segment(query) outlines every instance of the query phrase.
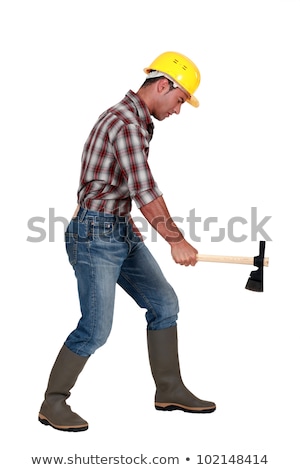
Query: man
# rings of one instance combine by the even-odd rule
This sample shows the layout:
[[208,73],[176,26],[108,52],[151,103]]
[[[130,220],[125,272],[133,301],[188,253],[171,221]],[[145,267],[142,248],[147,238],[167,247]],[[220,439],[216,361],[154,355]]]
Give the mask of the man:
[[200,84],[200,72],[194,63],[183,55],[176,52],[166,52],[157,57],[145,71],[148,78],[136,93],[130,90],[122,101],[103,113],[92,130],[83,150],[77,209],[66,231],[66,248],[77,279],[80,304],[82,314],[76,329],[68,336],[53,366],[39,415],[39,421],[58,430],[73,431],[85,431],[89,425],[65,403],[71,390],[90,355],[105,343],[110,333],[112,325],[116,284],[120,285],[137,303],[140,307],[146,309],[148,351],[152,374],[156,385],[155,408],[159,410],[180,410],[197,413],[214,412],[216,404],[199,399],[188,390],[182,382],[178,360],[177,329],[178,302],[175,292],[166,280],[159,267],[144,243],[130,216],[132,199],[147,220],[169,244],[174,261],[185,266],[195,266],[197,250],[186,241],[172,219],[148,164],[149,145],[153,132],[152,116],[160,122],[173,114],[179,114],[182,104],[187,102],[196,107],[200,104],[193,94]]

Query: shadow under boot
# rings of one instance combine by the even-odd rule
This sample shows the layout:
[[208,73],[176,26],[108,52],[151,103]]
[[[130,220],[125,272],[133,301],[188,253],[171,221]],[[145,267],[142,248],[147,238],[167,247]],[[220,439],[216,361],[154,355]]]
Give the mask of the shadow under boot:
[[178,355],[177,326],[172,327],[160,330],[147,330],[147,337],[149,358],[152,374],[156,385],[155,404],[155,409],[166,411],[180,410],[192,413],[210,413],[215,411],[216,407],[215,403],[199,399],[186,388],[182,380],[180,370]]
[[70,407],[66,402],[70,395],[70,391],[75,384],[78,377],[89,357],[80,356],[74,353],[64,345],[61,349],[51,371],[47,389],[45,393],[45,399],[41,407],[38,418],[42,424],[49,425],[58,430],[75,432],[80,431],[84,431],[88,429],[88,423],[77,414],[72,411]]

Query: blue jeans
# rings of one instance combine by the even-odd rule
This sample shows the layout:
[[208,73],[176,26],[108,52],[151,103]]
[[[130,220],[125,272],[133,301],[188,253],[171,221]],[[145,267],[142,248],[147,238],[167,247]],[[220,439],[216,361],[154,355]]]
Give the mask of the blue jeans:
[[87,210],[81,208],[77,216],[71,220],[65,233],[66,248],[70,262],[74,269],[77,280],[81,312],[81,317],[76,328],[67,338],[65,344],[71,351],[82,356],[89,356],[105,343],[111,331],[113,319],[114,305],[116,284],[120,285],[136,302],[140,307],[146,309],[147,329],[156,330],[167,328],[176,325],[177,315],[179,310],[177,297],[173,289],[166,280],[157,263],[144,243],[133,231],[132,227],[127,218]]

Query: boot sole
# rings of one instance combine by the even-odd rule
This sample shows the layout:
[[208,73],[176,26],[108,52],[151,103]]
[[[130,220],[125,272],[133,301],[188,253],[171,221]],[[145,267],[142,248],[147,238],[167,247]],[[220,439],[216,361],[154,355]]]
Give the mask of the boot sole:
[[51,426],[53,428],[57,430],[68,432],[79,432],[84,431],[88,429],[88,425],[82,425],[77,427],[61,426],[56,425],[52,423],[44,416],[40,414],[38,418],[39,422],[47,426]]
[[163,411],[171,411],[178,410],[191,413],[211,413],[215,411],[217,407],[206,408],[186,407],[183,406],[179,404],[174,403],[168,404],[161,404],[155,403],[155,406],[156,410]]

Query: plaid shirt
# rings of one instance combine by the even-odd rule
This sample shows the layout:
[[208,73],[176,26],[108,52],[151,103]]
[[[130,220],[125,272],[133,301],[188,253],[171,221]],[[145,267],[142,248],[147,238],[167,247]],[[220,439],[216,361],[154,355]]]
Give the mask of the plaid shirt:
[[78,191],[78,202],[82,207],[94,211],[99,211],[119,215],[129,215],[133,198],[138,208],[147,204],[162,195],[153,177],[148,164],[149,143],[152,137],[154,126],[148,108],[131,89],[125,96],[123,100],[100,115],[86,142],[83,150],[80,183]]

